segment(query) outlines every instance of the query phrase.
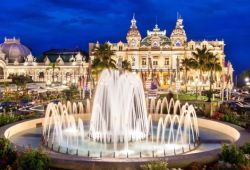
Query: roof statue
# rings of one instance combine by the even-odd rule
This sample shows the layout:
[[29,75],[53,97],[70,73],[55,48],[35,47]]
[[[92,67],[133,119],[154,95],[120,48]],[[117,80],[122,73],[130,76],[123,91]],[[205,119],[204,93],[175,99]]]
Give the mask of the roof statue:
[[19,63],[17,59],[16,58],[13,64],[15,65],[19,65]]
[[49,65],[50,64],[50,60],[47,55],[44,60],[45,65]]
[[59,56],[56,60],[56,62],[60,65],[64,65],[64,62],[60,55]]
[[83,57],[79,51],[75,57],[75,61],[79,62],[83,61]]
[[32,63],[34,61],[34,57],[31,53],[27,56],[26,60],[28,63]]
[[2,52],[2,50],[0,50],[0,60],[6,61],[5,60],[5,53]]
[[75,57],[72,55],[69,60],[70,62],[74,62],[75,61]]

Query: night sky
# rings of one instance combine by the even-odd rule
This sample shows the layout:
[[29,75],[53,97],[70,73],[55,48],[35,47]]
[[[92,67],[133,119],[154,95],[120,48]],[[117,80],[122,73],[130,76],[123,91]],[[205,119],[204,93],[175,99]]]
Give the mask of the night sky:
[[250,0],[177,0],[114,0],[110,1],[106,0],[1,0],[0,5],[0,42],[4,41],[4,37],[16,37],[21,39],[21,42],[31,48],[34,55],[40,56],[42,52],[52,48],[72,48],[79,47],[87,51],[89,42],[103,42],[107,41],[116,42],[120,40],[125,41],[127,33],[133,13],[135,13],[137,24],[142,36],[146,36],[146,30],[153,28],[157,20],[158,24],[161,29],[166,29],[169,36],[175,25],[178,11],[183,18],[186,32],[189,40],[202,40],[206,39],[210,40],[221,39],[225,39],[226,49],[226,59],[233,63],[236,73],[240,73],[243,69],[250,69],[250,60],[249,56],[250,50]]

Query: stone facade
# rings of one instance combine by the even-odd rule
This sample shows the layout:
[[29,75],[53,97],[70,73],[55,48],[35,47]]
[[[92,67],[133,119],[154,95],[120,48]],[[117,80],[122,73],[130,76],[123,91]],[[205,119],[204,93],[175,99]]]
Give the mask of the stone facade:
[[[53,72],[51,68],[50,63],[55,62],[57,67],[54,71],[55,78],[55,82],[60,82],[66,84],[77,83],[80,76],[87,75],[88,64],[85,59],[87,58],[79,52],[71,56],[69,60],[64,61],[60,55],[58,55],[55,61],[51,61],[49,57],[45,56],[43,61],[38,62],[36,57],[33,56],[31,52],[28,55],[22,51],[22,47],[28,48],[23,45],[21,45],[20,40],[12,39],[6,39],[5,42],[0,45],[0,79],[3,81],[8,79],[9,75],[14,74],[22,75],[27,75],[31,76],[34,81],[49,83],[51,83],[53,78],[52,79]],[[13,45],[8,49],[1,49],[6,43]],[[19,54],[16,60],[15,57]],[[12,52],[13,46],[15,48]],[[11,58],[11,60],[8,59]]]
[[[162,88],[172,87],[173,89],[178,88],[177,86],[183,87],[184,83],[184,74],[181,68],[182,64],[182,59],[192,57],[192,53],[198,48],[206,47],[208,49],[214,54],[216,54],[222,67],[222,72],[217,72],[215,75],[215,79],[214,88],[219,89],[227,87],[232,88],[233,68],[230,62],[225,62],[225,58],[224,47],[225,45],[223,40],[219,40],[209,41],[205,40],[201,41],[188,40],[183,23],[183,19],[179,17],[177,20],[176,25],[169,37],[167,35],[165,30],[160,30],[157,24],[155,26],[152,31],[147,30],[147,36],[143,38],[140,33],[137,27],[135,18],[133,17],[129,30],[126,37],[127,42],[123,42],[113,43],[107,42],[115,53],[113,57],[118,62],[125,59],[131,62],[133,72],[140,74],[144,81],[152,80],[153,76],[157,78]],[[199,71],[195,70],[190,70],[188,73],[188,87],[193,89],[196,85],[195,81],[199,76]],[[202,80],[197,83],[205,89],[209,87],[209,73],[203,73]],[[89,43],[90,51],[90,58],[92,59],[95,57],[92,52],[99,43]]]

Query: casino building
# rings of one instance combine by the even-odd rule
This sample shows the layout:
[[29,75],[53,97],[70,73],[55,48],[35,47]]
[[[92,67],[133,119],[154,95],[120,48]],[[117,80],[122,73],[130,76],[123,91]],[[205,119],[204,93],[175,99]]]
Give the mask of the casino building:
[[14,74],[22,74],[31,76],[34,81],[40,82],[51,83],[53,79],[53,70],[51,67],[51,63],[56,63],[56,67],[54,70],[54,82],[60,82],[66,84],[77,83],[80,76],[87,74],[88,63],[86,61],[86,55],[79,49],[52,49],[45,52],[42,54],[44,55],[42,61],[38,61],[38,59],[33,56],[29,48],[22,44],[19,39],[13,38],[5,38],[4,42],[0,46],[0,80],[3,81],[8,79],[9,75]]
[[[188,40],[183,23],[183,19],[179,17],[177,20],[176,25],[168,37],[166,30],[161,30],[156,23],[152,31],[148,30],[146,37],[142,37],[136,23],[135,17],[133,16],[129,30],[126,37],[126,42],[120,41],[116,43],[107,42],[115,53],[113,57],[118,63],[122,60],[129,60],[132,66],[132,70],[140,75],[145,82],[149,81],[153,78],[157,78],[162,88],[171,88],[176,89],[184,86],[184,72],[181,68],[182,64],[182,59],[192,57],[192,54],[196,49],[205,47],[215,54],[216,54],[222,67],[222,71],[218,72],[214,75],[215,81],[214,88],[218,89],[225,88],[232,88],[233,84],[232,82],[233,72],[233,68],[230,62],[226,62],[224,50],[225,45],[223,40],[217,40],[209,41],[205,40],[201,41]],[[202,78],[198,83],[197,79],[199,76],[199,71],[195,70],[190,70],[188,73],[188,88],[193,88],[198,85],[205,89],[209,88],[209,73],[203,73]],[[90,58],[93,59],[93,51],[99,44],[99,42],[89,44]]]

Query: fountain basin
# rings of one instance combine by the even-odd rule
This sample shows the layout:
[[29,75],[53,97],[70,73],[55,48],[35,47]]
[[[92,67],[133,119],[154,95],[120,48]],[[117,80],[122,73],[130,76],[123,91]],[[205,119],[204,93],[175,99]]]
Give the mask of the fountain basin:
[[[51,159],[51,166],[59,168],[79,169],[89,167],[112,169],[116,167],[120,167],[122,169],[128,168],[132,169],[137,168],[144,163],[149,161],[163,159],[167,159],[170,167],[182,167],[187,165],[194,161],[207,163],[216,160],[220,151],[221,143],[235,143],[240,145],[246,140],[246,136],[249,135],[244,129],[237,126],[232,125],[200,118],[197,118],[200,130],[201,144],[193,150],[189,152],[183,153],[177,153],[177,155],[167,156],[163,157],[161,153],[155,153],[154,157],[152,156],[138,157],[140,156],[132,157],[122,157],[118,158],[102,157],[100,159],[100,156],[94,157],[86,155],[87,156],[76,156],[76,154],[66,154],[58,153],[55,147],[53,152],[51,148],[43,147],[44,150],[50,155]],[[42,132],[41,128],[43,120],[43,118],[20,122],[19,123],[8,125],[0,129],[3,133],[4,137],[10,139],[13,144],[17,146],[17,148],[21,150],[23,149],[23,145],[27,147],[28,143],[35,147],[39,146],[40,141],[39,135],[42,136]],[[82,119],[86,121],[90,119],[90,114],[85,114],[83,115],[79,115]],[[37,136],[37,140],[32,140],[28,134],[33,134],[33,136]],[[152,118],[156,120],[160,117],[156,115]],[[32,142],[36,142],[36,146]]]

